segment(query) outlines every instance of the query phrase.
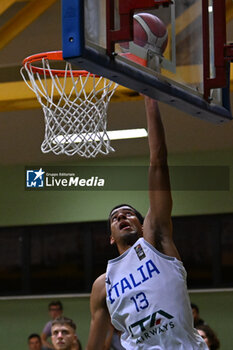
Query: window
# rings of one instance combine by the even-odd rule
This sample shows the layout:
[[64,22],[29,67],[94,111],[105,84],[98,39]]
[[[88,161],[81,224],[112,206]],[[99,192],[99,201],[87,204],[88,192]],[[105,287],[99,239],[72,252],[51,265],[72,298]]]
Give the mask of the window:
[[[116,248],[111,246],[106,221],[100,222],[47,225],[20,227],[0,228],[0,295],[38,294],[83,293],[90,293],[93,280],[106,271],[107,260],[114,258],[118,255]],[[188,288],[204,288],[233,287],[233,276],[231,272],[233,268],[233,214],[227,215],[217,215],[182,217],[173,218],[174,239],[188,274]]]

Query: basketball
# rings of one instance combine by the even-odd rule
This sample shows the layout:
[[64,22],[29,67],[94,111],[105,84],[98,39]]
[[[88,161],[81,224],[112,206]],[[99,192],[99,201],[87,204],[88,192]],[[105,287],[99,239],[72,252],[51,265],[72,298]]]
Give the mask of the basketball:
[[[157,16],[147,13],[139,13],[134,15],[133,20],[133,25],[134,37],[133,42],[137,45],[146,49],[149,49],[159,55],[162,55],[166,48],[168,40],[168,34],[167,29],[165,25]],[[124,49],[128,49],[130,44],[126,43],[121,43],[120,46]]]

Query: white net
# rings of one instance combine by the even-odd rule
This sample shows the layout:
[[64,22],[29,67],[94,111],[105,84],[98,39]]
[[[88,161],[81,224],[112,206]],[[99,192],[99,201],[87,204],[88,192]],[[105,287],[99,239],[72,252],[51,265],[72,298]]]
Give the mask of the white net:
[[98,154],[107,154],[114,150],[110,145],[110,140],[107,133],[107,110],[110,99],[118,85],[114,82],[110,81],[103,77],[96,76],[86,72],[77,76],[77,71],[72,70],[71,64],[66,62],[61,78],[59,72],[50,68],[49,59],[41,59],[41,69],[35,69],[30,62],[25,64],[21,70],[21,74],[28,87],[35,92],[37,98],[43,109],[45,125],[45,131],[44,140],[41,146],[42,153],[54,152],[56,155],[65,154],[70,156],[77,154],[86,158],[94,157]]

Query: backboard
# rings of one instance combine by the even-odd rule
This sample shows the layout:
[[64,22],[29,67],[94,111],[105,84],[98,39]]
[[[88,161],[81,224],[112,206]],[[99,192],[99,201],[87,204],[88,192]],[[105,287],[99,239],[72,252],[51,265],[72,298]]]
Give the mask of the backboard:
[[[171,105],[193,116],[216,123],[221,123],[232,119],[230,108],[229,71],[231,57],[226,57],[226,34],[225,1],[220,0],[101,0],[62,0],[63,53],[63,58],[81,69],[85,69],[93,73],[102,75],[122,85]],[[154,50],[152,45],[144,45],[137,41],[138,30],[146,33],[146,43],[149,43],[149,35],[155,28],[146,22],[146,28],[138,19],[142,13],[152,15],[161,20],[167,30],[167,41],[162,51]]]

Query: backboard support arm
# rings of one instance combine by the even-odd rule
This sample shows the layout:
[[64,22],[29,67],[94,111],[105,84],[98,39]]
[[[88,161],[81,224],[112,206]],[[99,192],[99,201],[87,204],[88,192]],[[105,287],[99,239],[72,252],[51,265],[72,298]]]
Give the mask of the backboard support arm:
[[232,60],[233,49],[226,46],[226,11],[225,0],[214,0],[212,6],[214,26],[213,38],[214,52],[214,59],[215,77],[210,78],[210,47],[209,14],[209,0],[202,0],[203,16],[202,18],[203,22],[203,65],[204,87],[204,98],[209,102],[211,102],[211,95],[210,93],[211,89],[219,88],[223,88],[227,86],[228,78],[228,74],[227,61],[230,58],[225,55],[230,54]]

